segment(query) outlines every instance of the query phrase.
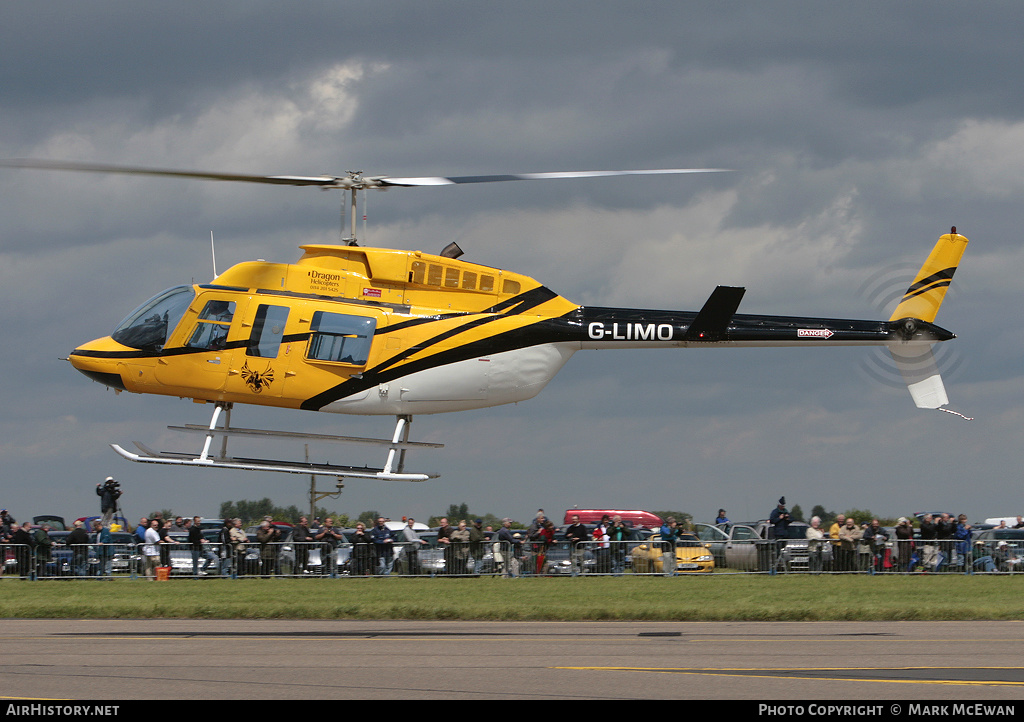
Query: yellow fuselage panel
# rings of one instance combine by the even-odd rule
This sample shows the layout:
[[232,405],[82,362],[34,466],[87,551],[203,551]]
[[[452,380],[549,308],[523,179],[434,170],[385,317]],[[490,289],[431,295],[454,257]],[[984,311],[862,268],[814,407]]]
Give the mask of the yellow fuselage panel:
[[524,275],[420,252],[342,246],[304,245],[304,254],[296,264],[249,262],[236,265],[214,280],[217,285],[336,298],[344,298],[385,304],[408,305],[443,312],[478,312],[492,307],[501,301],[540,286],[535,280]]
[[[72,356],[73,365],[97,379],[120,376],[126,390],[209,400],[298,408],[316,396],[355,384],[361,394],[382,374],[392,379],[473,356],[485,356],[510,345],[497,337],[519,333],[545,319],[568,314],[578,306],[554,294],[529,277],[418,252],[326,246],[304,246],[305,255],[295,264],[248,262],[231,267],[209,285],[193,285],[195,296],[159,351],[138,351],[106,337],[82,346]],[[318,312],[370,323],[365,354],[356,359],[316,357],[311,344]],[[231,318],[215,348],[196,346],[213,319],[207,317],[212,303],[231,308]],[[256,339],[268,325],[266,308],[277,309],[271,353],[255,351]]]

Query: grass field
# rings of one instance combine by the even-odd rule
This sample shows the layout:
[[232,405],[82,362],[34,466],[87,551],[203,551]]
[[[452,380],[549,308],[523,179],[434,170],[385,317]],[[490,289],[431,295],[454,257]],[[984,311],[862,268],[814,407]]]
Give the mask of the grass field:
[[61,580],[30,582],[8,579],[0,580],[0,618],[206,618],[486,620],[808,621],[815,620],[1024,620],[1024,575],[1002,576],[754,576],[717,574],[711,577],[533,578],[506,579],[392,578],[206,580],[176,579],[163,583],[140,580]]

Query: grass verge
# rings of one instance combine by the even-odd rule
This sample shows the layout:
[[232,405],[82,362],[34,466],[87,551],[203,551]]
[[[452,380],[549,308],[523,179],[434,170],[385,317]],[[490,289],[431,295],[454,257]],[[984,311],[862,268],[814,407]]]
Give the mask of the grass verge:
[[675,577],[469,579],[423,578],[195,580],[177,578],[168,582],[71,580],[29,582],[0,580],[0,618],[209,618],[483,620],[807,621],[940,620],[1024,620],[1024,576],[749,576],[717,574],[707,578]]

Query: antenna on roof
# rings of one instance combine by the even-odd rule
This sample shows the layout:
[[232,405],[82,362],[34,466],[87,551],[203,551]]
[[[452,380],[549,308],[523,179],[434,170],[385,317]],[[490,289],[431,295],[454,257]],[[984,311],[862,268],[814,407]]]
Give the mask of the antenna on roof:
[[211,248],[213,267],[213,278],[216,278],[218,276],[216,264],[215,248],[214,243],[214,233],[211,229],[210,235],[211,241]]

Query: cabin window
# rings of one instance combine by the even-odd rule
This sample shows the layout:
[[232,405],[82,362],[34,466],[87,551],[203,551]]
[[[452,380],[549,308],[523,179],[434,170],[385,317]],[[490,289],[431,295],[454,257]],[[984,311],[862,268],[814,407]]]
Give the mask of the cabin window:
[[424,283],[426,272],[426,268],[427,264],[421,261],[415,261],[411,263],[410,282],[416,284],[423,285]]
[[462,279],[462,288],[466,290],[475,290],[476,286],[477,276],[476,272],[464,271]]
[[283,332],[288,318],[289,308],[261,304],[257,309],[249,342],[246,353],[249,356],[268,358],[277,358],[283,337]]
[[314,315],[311,324],[311,335],[307,357],[312,360],[337,362],[362,366],[366,365],[377,320],[371,317],[361,317],[318,311]]
[[112,334],[112,339],[123,345],[140,350],[161,351],[169,335],[179,323],[195,297],[192,286],[178,286],[162,292],[137,308],[120,323]]
[[443,266],[431,264],[428,268],[427,285],[434,286],[440,286],[442,282],[443,272]]
[[485,292],[492,292],[494,289],[494,275],[485,274],[480,276],[480,283],[479,290]]
[[518,281],[510,280],[503,280],[503,284],[502,293],[507,294],[514,295],[520,293],[520,284]]
[[235,309],[235,302],[221,300],[212,300],[207,302],[199,316],[196,325],[186,345],[190,348],[209,350],[223,350],[226,346],[228,333]]
[[459,284],[459,279],[460,273],[458,269],[449,267],[445,269],[445,287],[452,288],[458,288]]

